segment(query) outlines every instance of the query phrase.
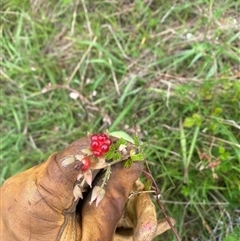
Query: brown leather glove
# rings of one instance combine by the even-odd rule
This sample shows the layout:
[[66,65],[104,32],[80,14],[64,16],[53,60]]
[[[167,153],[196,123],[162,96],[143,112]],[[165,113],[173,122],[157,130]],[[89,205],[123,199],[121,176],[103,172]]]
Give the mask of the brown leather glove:
[[[154,205],[151,200],[149,195],[143,191],[144,187],[143,183],[138,179],[133,186],[133,193],[140,193],[137,195],[131,195],[125,206],[124,212],[119,222],[118,223],[118,227],[117,231],[115,235],[114,241],[151,241],[155,237],[169,229],[170,229],[168,222],[164,219],[158,221],[157,219],[156,210]],[[172,224],[175,225],[175,219],[169,218]]]
[[[33,167],[6,180],[0,189],[1,193],[1,197],[0,214],[1,212],[0,240],[5,241],[47,241],[51,240],[62,241],[88,241],[133,240],[133,234],[136,241],[145,240],[150,241],[154,236],[170,228],[165,221],[159,223],[157,228],[155,209],[148,195],[135,195],[129,199],[129,195],[132,190],[140,190],[135,183],[141,174],[143,166],[141,162],[133,163],[130,168],[123,167],[121,163],[116,164],[111,167],[111,174],[109,179],[104,187],[105,192],[104,196],[97,206],[95,201],[90,206],[91,195],[92,189],[80,178],[83,178],[80,169],[82,162],[77,160],[67,163],[69,165],[63,165],[64,160],[68,157],[85,155],[84,150],[90,147],[90,143],[89,138],[85,137],[78,140],[73,143],[62,152],[52,154],[45,162]],[[91,184],[91,179],[94,179],[92,186],[100,186],[102,182],[104,174],[100,169],[93,170],[92,177],[84,177],[89,180],[87,182]],[[82,194],[76,187],[81,180],[83,187],[83,199],[81,199]],[[117,225],[125,229],[117,229],[120,233],[115,233]],[[145,239],[144,233],[153,233]],[[124,221],[126,217],[130,220],[129,223]],[[145,216],[149,207],[151,211]]]

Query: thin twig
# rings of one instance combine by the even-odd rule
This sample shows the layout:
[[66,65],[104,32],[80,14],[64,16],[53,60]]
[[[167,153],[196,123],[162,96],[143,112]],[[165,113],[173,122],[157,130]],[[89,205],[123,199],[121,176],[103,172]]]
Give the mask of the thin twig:
[[82,0],[82,4],[84,11],[87,25],[88,31],[91,38],[93,36],[93,32],[91,26],[91,24],[89,20],[88,14],[88,10],[86,6],[85,0]]
[[128,56],[127,55],[124,50],[121,44],[120,43],[120,42],[117,37],[116,34],[113,29],[111,25],[107,24],[105,24],[101,27],[104,28],[108,28],[114,39],[118,47],[125,59],[132,61],[130,57]]
[[160,195],[160,191],[156,183],[156,182],[153,177],[149,169],[149,172],[145,170],[143,170],[143,173],[146,175],[151,179],[153,184],[155,188],[155,198],[159,207],[165,218],[172,230],[174,234],[178,241],[181,241],[181,239],[178,234],[176,230],[170,220],[159,198],[161,194]]
[[68,86],[72,80],[77,72],[80,68],[83,62],[89,53],[96,42],[97,38],[96,36],[95,36],[91,43],[86,51],[83,55],[82,57],[76,66],[70,77],[68,79],[66,83]]
[[70,36],[73,36],[74,34],[74,30],[76,22],[77,12],[77,8],[79,3],[78,2],[77,0],[74,7],[74,8],[72,20],[71,27]]
[[108,60],[111,67],[111,71],[115,87],[116,91],[119,97],[121,95],[117,79],[113,68],[112,61],[110,58]]
[[170,204],[179,205],[199,205],[214,206],[212,205],[217,206],[227,206],[230,204],[227,202],[191,202],[193,201],[189,202],[176,201],[162,200],[161,200],[162,203]]

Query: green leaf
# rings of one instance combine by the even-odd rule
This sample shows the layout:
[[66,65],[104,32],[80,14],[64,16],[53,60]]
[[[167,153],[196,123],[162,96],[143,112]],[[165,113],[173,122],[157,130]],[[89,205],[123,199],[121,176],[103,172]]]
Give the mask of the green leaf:
[[213,115],[216,116],[220,116],[222,114],[223,110],[221,107],[216,107],[215,109],[214,107]]
[[221,146],[218,148],[219,154],[224,154],[225,152],[225,148]]
[[226,160],[230,155],[230,153],[228,152],[224,152],[222,155],[221,153],[219,157],[220,159],[221,160]]
[[194,118],[190,117],[186,117],[183,124],[184,127],[189,127],[189,128],[193,126],[195,123],[195,122]]
[[140,142],[138,137],[137,134],[134,134],[133,138],[134,142],[134,143],[138,148],[140,146]]
[[189,128],[195,125],[198,126],[200,126],[201,125],[203,120],[202,116],[196,113],[195,113],[191,116],[193,117],[186,117],[183,124],[184,127],[189,127]]
[[125,142],[127,141],[122,138],[121,138],[116,142],[115,146],[115,150],[119,150],[117,149],[122,145],[126,145],[127,143]]
[[148,179],[144,185],[144,190],[147,191],[151,190],[152,182],[152,181]]
[[112,136],[119,138],[121,138],[127,141],[132,143],[133,144],[134,144],[134,140],[130,135],[123,131],[113,131],[115,132],[110,132],[109,135]]
[[198,126],[200,126],[201,125],[203,120],[202,116],[196,113],[195,112],[192,116],[193,120],[194,118],[194,123]]
[[238,241],[239,239],[240,232],[240,228],[239,227],[235,227],[232,233],[230,233],[222,240],[225,241]]
[[115,152],[112,159],[115,160],[113,161],[119,160],[123,157],[122,156],[119,152]]
[[133,162],[134,161],[130,158],[128,159],[123,162],[123,166],[126,168],[132,167],[131,166]]
[[113,159],[115,151],[115,149],[114,145],[111,145],[108,152],[107,152],[105,157],[107,161],[108,160]]
[[138,154],[131,155],[131,159],[134,161],[144,161],[145,159],[144,155],[141,153],[136,153]]

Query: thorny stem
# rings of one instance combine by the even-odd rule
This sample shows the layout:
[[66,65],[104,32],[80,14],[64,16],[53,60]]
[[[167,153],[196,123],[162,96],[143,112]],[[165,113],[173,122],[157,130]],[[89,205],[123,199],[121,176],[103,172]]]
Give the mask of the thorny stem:
[[150,169],[149,171],[143,170],[143,173],[149,177],[152,181],[153,184],[155,188],[155,198],[159,207],[165,218],[172,230],[174,234],[178,241],[181,241],[181,239],[178,234],[176,230],[170,220],[161,202],[160,201],[159,196],[160,198],[160,191],[157,185],[155,180],[150,172]]
[[104,188],[104,186],[109,178],[111,173],[111,165],[109,165],[106,170],[105,173],[102,184],[101,183],[101,188]]
[[108,166],[111,166],[118,163],[124,161],[120,159],[116,160],[115,160],[109,163],[108,162]]
[[[117,160],[115,160],[109,163],[108,164],[107,168],[106,169],[102,184],[101,183],[101,188],[104,188],[104,186],[107,182],[107,181],[109,178],[111,174],[111,166],[118,163],[122,162],[124,160],[119,159]],[[128,159],[130,157],[129,155]]]

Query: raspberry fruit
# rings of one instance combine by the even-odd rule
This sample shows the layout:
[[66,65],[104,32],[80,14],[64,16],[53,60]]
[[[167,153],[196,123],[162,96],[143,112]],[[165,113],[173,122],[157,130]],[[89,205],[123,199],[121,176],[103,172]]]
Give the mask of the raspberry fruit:
[[91,162],[89,158],[85,157],[82,159],[82,163],[81,170],[83,171],[87,171],[89,168],[91,164]]
[[93,134],[90,139],[91,139],[91,147],[94,156],[99,157],[103,155],[108,152],[109,149],[112,143],[111,139],[105,134],[103,133],[99,133],[101,134]]

